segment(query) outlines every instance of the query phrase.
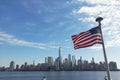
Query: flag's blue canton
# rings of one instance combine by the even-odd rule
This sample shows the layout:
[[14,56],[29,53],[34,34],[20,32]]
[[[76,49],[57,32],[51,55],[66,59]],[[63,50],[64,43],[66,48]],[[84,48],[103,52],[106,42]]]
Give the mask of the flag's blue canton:
[[91,34],[95,34],[100,33],[100,28],[98,27],[94,27],[96,28],[93,28],[89,30]]

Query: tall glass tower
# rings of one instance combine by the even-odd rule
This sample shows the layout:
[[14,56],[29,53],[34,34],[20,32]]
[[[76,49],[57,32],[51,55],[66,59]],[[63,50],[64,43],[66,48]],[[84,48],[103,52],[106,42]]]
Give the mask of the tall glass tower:
[[61,47],[59,47],[59,68],[61,69],[62,64],[62,60],[61,51]]

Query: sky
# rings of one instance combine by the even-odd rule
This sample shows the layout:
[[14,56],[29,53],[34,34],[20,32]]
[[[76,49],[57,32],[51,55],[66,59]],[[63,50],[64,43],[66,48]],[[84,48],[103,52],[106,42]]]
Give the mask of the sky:
[[120,67],[120,14],[120,1],[118,0],[58,0],[6,0],[0,0],[0,66],[5,66],[9,67],[10,61],[15,61],[15,64],[23,64],[28,61],[28,64],[32,64],[34,59],[36,64],[38,63],[42,63],[45,61],[45,57],[52,56],[54,59],[58,57],[58,51],[59,47],[62,47],[62,57],[63,59],[68,57],[68,54],[75,55],[76,59],[79,59],[81,55],[83,60],[87,60],[90,62],[92,57],[94,57],[95,61],[95,62],[104,61],[104,59],[102,47],[99,43],[93,46],[85,48],[74,50],[73,43],[71,37],[72,35],[77,34],[81,32],[86,31],[94,27],[98,26],[98,24],[95,20],[98,16],[103,17],[102,26],[103,35],[104,39],[108,62],[113,61],[117,62],[118,66],[119,69]]

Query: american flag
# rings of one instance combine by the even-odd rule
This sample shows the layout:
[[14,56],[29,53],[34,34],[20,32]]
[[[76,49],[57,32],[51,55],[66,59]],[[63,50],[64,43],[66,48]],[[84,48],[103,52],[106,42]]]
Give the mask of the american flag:
[[74,50],[75,49],[83,48],[91,46],[95,44],[102,44],[102,39],[100,31],[100,28],[99,27],[95,27],[87,31],[79,33],[80,34],[74,35],[72,37],[73,42],[74,46]]

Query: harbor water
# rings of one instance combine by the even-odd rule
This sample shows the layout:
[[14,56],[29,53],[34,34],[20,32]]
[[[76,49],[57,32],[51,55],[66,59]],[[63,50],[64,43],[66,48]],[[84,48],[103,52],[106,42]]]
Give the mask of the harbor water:
[[[106,72],[104,71],[40,71],[38,72],[0,72],[0,80],[42,80],[43,75],[44,76],[48,79],[46,80],[104,80],[105,75],[106,77]],[[112,80],[120,80],[120,71],[112,71],[111,74]]]

